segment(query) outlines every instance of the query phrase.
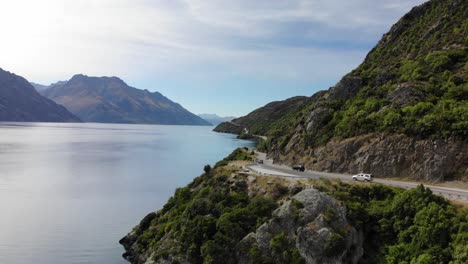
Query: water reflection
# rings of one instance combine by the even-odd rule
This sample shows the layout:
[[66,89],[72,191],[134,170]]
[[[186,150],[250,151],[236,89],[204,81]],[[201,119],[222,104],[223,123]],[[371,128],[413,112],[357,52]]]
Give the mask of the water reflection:
[[229,135],[213,133],[209,127],[93,124],[5,123],[0,123],[0,253],[0,263],[125,263],[120,256],[123,250],[116,242],[149,212],[160,208],[177,187],[183,186],[201,173],[204,164],[213,163],[230,153],[234,148],[252,144]]

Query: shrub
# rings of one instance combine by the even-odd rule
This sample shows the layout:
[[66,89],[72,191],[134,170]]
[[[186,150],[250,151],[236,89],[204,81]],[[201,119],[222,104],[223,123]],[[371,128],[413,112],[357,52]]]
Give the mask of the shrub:
[[429,66],[433,71],[442,71],[446,69],[450,66],[452,62],[451,60],[447,54],[447,52],[437,51],[429,53],[424,60]]
[[204,172],[207,174],[209,174],[211,170],[211,166],[209,165],[205,165],[204,168]]

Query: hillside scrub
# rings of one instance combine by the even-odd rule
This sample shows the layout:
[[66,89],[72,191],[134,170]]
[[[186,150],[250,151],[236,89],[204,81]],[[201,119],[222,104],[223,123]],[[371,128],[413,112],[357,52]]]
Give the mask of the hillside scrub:
[[[422,186],[409,190],[375,184],[347,184],[340,181],[324,180],[311,180],[307,183],[294,183],[287,180],[278,181],[265,193],[252,192],[256,184],[263,183],[270,186],[273,178],[265,180],[261,177],[254,180],[247,180],[247,176],[240,173],[230,162],[244,161],[252,157],[250,150],[238,149],[225,159],[226,164],[211,167],[185,187],[177,189],[175,193],[160,210],[145,217],[137,227],[126,237],[121,240],[127,251],[124,256],[133,263],[144,263],[148,258],[158,263],[170,262],[207,263],[307,263],[299,242],[291,234],[294,230],[280,229],[269,239],[267,252],[254,244],[245,248],[250,233],[265,229],[265,223],[275,226],[275,221],[283,221],[310,226],[314,224],[301,221],[305,204],[292,198],[300,190],[310,186],[331,196],[345,207],[345,216],[350,225],[346,228],[337,226],[337,209],[329,207],[318,216],[324,223],[333,227],[334,231],[323,246],[324,259],[335,257],[349,239],[349,230],[356,229],[364,238],[362,244],[363,252],[356,263],[462,263],[468,262],[468,215],[466,210],[457,211],[448,201]],[[289,221],[277,216],[282,213],[274,212],[280,206],[288,209],[292,217]],[[284,207],[288,202],[290,207]]]
[[435,195],[422,185],[416,188],[408,190],[380,185],[345,184],[341,182],[329,182],[319,183],[318,188],[346,204],[348,218],[355,227],[364,232],[364,254],[359,263],[468,263],[468,211],[464,209],[458,211],[443,197]]
[[[300,160],[309,169],[336,172],[356,173],[364,169],[382,172],[383,160],[387,169],[382,176],[393,177],[406,177],[431,181],[468,180],[467,160],[468,113],[468,1],[454,0],[432,0],[414,8],[400,19],[367,55],[363,63],[346,75],[334,86],[325,91],[320,91],[309,97],[294,97],[283,101],[270,103],[234,121],[238,130],[246,129],[256,134],[267,136],[269,142],[261,142],[260,146],[276,163],[295,164]],[[362,138],[368,138],[377,145],[376,139],[386,143],[378,146],[381,151],[369,147],[366,153],[358,151],[366,148]],[[227,124],[218,126],[215,131],[237,133]],[[403,146],[393,142],[395,138],[401,138],[408,146]],[[332,148],[341,146],[344,151],[337,153]],[[424,151],[424,160],[417,157],[420,150]],[[392,153],[391,158],[386,155]]]

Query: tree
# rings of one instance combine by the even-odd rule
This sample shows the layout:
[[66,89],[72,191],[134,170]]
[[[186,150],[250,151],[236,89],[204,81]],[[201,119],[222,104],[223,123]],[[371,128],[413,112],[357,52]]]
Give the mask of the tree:
[[204,172],[207,174],[209,174],[211,170],[212,169],[210,165],[205,165],[204,168]]

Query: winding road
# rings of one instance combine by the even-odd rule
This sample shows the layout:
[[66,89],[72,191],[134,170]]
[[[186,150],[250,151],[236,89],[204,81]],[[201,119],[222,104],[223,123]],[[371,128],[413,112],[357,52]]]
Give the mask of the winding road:
[[[265,153],[257,152],[257,158],[265,162],[262,164],[256,164],[248,165],[246,168],[255,173],[262,175],[268,175],[282,177],[287,177],[311,179],[327,178],[334,179],[339,179],[343,181],[352,181],[351,175],[347,174],[330,173],[307,170],[303,172],[292,170],[289,166],[274,164],[271,159],[267,159]],[[432,190],[433,193],[443,196],[451,200],[456,200],[468,203],[468,190],[464,189],[429,185],[424,184],[424,186]],[[374,178],[373,183],[380,183],[386,185],[395,186],[407,189],[414,188],[421,184],[417,182],[400,181]]]

